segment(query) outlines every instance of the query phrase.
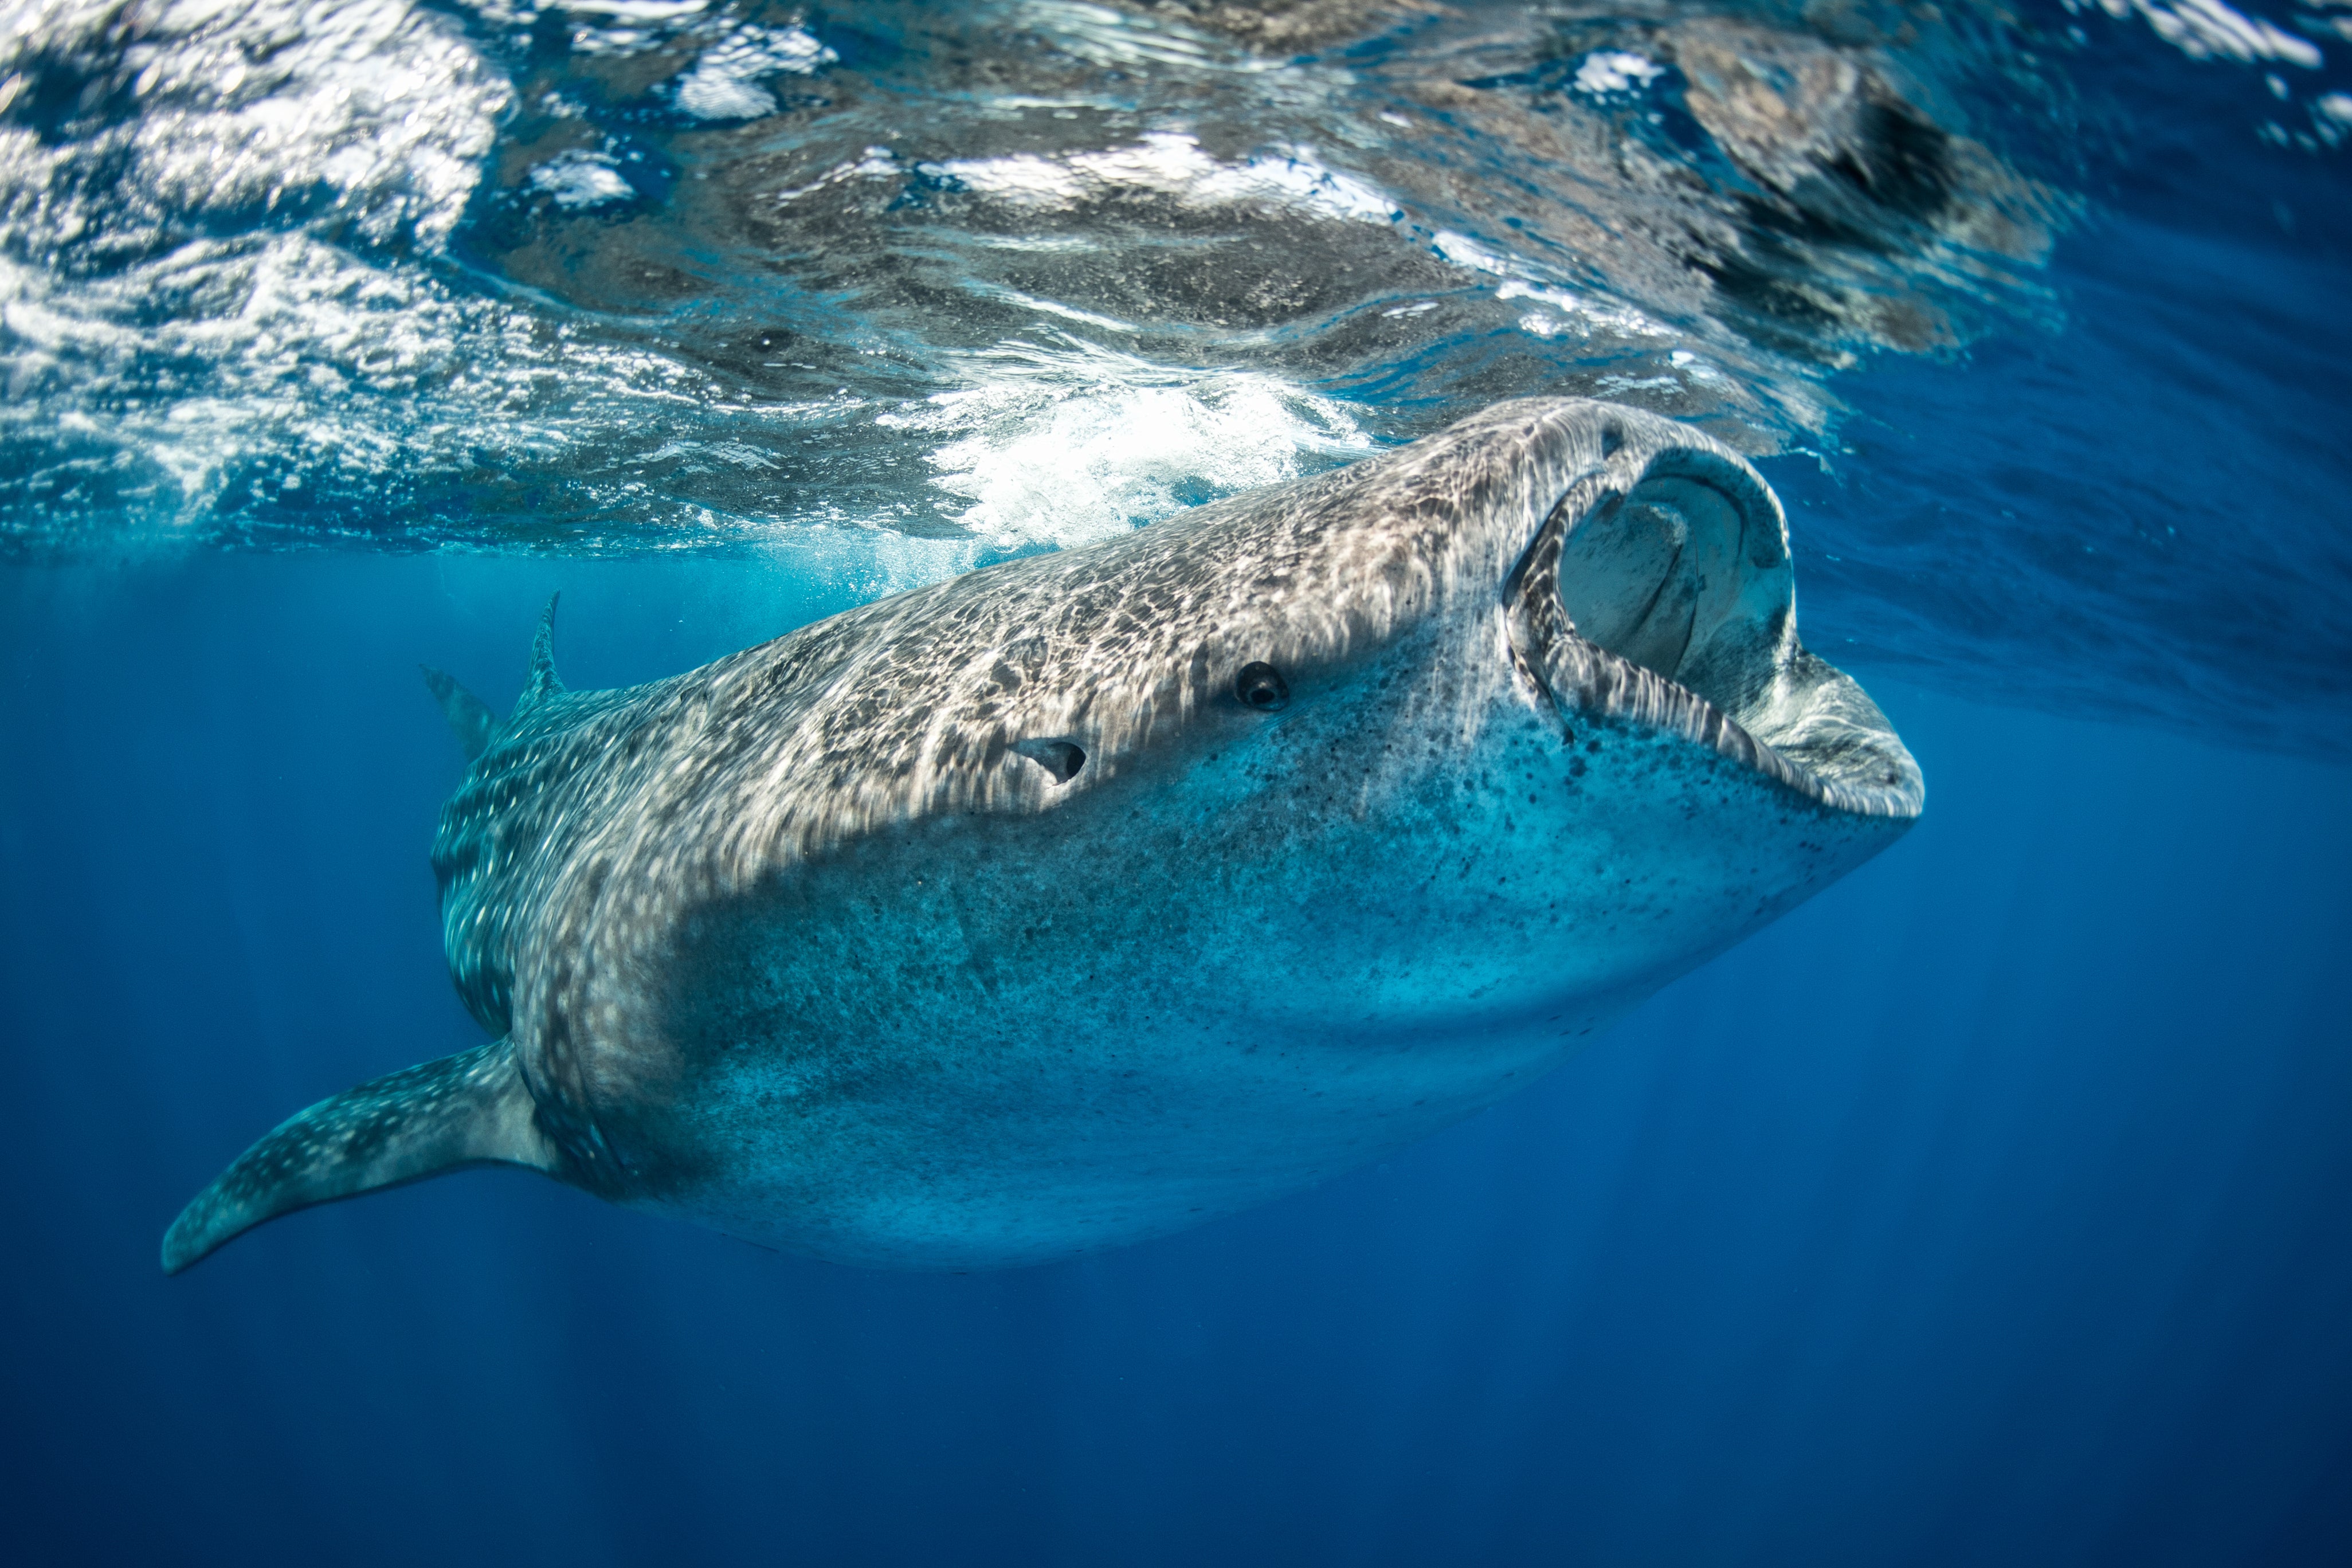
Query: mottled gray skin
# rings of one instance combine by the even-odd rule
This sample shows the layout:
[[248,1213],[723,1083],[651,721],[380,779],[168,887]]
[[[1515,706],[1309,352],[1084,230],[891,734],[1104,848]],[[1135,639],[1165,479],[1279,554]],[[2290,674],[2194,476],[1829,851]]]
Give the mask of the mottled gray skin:
[[[1324,476],[1205,507],[1108,543],[1009,563],[845,614],[683,676],[620,692],[564,693],[541,643],[530,689],[506,723],[436,678],[474,766],[445,811],[434,855],[456,982],[495,1044],[329,1100],[272,1133],[189,1206],[164,1246],[174,1269],[274,1213],[483,1160],[528,1164],[608,1198],[795,1251],[866,1265],[970,1268],[1033,1263],[1173,1230],[1317,1182],[1450,1123],[1542,1075],[1596,1028],[1891,843],[1920,809],[1919,773],[1866,696],[1797,644],[1784,520],[1755,471],[1702,432],[1627,408],[1582,401],[1505,404],[1418,445]],[[1262,662],[1287,683],[1286,705],[1252,708],[1235,678]]]

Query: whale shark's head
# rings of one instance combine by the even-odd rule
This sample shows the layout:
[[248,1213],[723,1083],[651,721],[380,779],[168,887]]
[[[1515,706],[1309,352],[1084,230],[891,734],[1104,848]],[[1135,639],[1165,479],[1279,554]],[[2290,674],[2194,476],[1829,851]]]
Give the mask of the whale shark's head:
[[1155,920],[1183,919],[1205,964],[1279,969],[1286,1004],[1304,1015],[1344,994],[1407,1022],[1454,1010],[1537,1007],[1562,991],[1638,990],[1718,949],[1888,843],[1921,808],[1920,773],[1874,704],[1798,642],[1785,521],[1776,498],[1744,458],[1700,431],[1623,406],[1581,400],[1504,404],[1431,438],[1340,471],[1213,504],[1102,545],[1024,560],[872,605],[744,655],[713,683],[710,736],[733,732],[736,781],[701,841],[724,845],[730,886],[880,837],[919,832],[946,866],[961,849],[1035,869],[1040,900],[1112,920],[1108,900],[1160,904]]
[[1279,728],[1251,726],[1376,670],[1394,706],[1425,703],[1418,684],[1441,686],[1457,721],[1468,689],[1510,689],[1564,721],[1616,719],[1680,732],[1738,758],[1809,800],[1862,815],[1908,819],[1924,799],[1919,771],[1885,719],[1856,686],[1799,644],[1786,522],[1776,497],[1747,460],[1704,432],[1631,407],[1586,400],[1526,400],[1500,405],[1419,443],[1333,473],[1208,505],[1118,541],[1007,564],[870,606],[740,656],[739,713],[777,785],[747,832],[802,831],[812,848],[849,828],[937,809],[1057,808],[1146,762]]

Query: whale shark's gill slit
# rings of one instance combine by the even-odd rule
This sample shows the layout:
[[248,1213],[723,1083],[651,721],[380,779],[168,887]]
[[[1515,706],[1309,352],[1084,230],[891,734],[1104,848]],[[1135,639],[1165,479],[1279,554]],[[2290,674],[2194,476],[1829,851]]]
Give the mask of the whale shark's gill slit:
[[1025,740],[1015,743],[1013,749],[1021,755],[1036,763],[1049,773],[1057,785],[1066,784],[1085,766],[1087,752],[1075,742],[1062,739]]

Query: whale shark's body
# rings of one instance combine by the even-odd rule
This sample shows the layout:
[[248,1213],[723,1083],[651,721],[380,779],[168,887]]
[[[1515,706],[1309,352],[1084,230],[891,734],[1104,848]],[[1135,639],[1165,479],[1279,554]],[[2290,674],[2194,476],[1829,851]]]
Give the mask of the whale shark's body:
[[173,1271],[273,1215],[482,1161],[528,1165],[608,1198],[789,1249],[865,1265],[971,1268],[1037,1262],[1184,1227],[1364,1163],[1525,1086],[1650,992],[1790,908],[1894,840],[1921,807],[1918,770],[1860,688],[1797,643],[1784,518],[1747,462],[1694,428],[1605,403],[1504,404],[1428,440],[1340,471],[1207,506],[1109,542],[1002,565],[845,613],[686,675],[619,692],[564,692],[541,635],[526,693],[503,723],[445,677],[431,677],[474,763],[444,813],[434,857],[455,980],[494,1043],[367,1084],[308,1110],[259,1142],[183,1213],[163,1243]]

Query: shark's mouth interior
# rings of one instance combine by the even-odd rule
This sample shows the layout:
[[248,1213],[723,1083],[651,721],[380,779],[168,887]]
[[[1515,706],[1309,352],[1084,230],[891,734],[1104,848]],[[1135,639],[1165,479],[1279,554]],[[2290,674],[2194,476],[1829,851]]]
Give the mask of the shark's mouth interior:
[[1771,610],[1790,599],[1790,571],[1776,533],[1750,544],[1746,510],[1717,487],[1695,478],[1654,471],[1628,493],[1608,498],[1580,520],[1562,541],[1559,574],[1559,598],[1579,635],[1622,658],[1675,682],[1737,717],[1748,704],[1750,681],[1771,673]]
[[[1883,715],[1853,680],[1803,649],[1796,638],[1793,575],[1779,507],[1751,472],[1712,453],[1685,449],[1657,454],[1628,490],[1572,491],[1547,524],[1517,577],[1520,594],[1549,599],[1565,616],[1564,637],[1538,635],[1547,687],[1567,706],[1607,710],[1677,727],[1734,752],[1823,803],[1874,815],[1916,816],[1923,797],[1917,768]],[[1545,620],[1524,597],[1514,618],[1515,638]],[[1629,665],[1663,679],[1663,687],[1624,669]]]

